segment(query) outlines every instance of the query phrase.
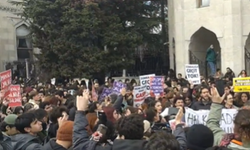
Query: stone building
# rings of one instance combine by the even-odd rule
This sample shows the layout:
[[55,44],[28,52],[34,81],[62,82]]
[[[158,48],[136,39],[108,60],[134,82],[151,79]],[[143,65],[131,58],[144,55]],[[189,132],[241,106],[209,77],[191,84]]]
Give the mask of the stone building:
[[249,36],[250,28],[250,0],[168,0],[169,31],[169,43],[171,68],[175,68],[177,73],[184,73],[185,64],[199,64],[201,74],[205,75],[208,69],[205,60],[207,48],[212,44],[215,46],[215,51],[219,52],[217,63],[217,68],[221,68],[222,72],[226,73],[226,68],[231,67],[237,76],[243,69],[247,70],[248,74],[250,73],[250,40]]
[[[28,24],[23,21],[17,14],[19,14],[21,10],[21,9],[16,6],[13,5],[9,2],[12,0],[1,0],[0,3],[0,71],[3,71],[7,69],[11,69],[14,73],[17,69],[19,75],[24,76],[26,68],[25,61],[25,59],[28,59],[29,61],[33,60],[33,48],[30,36],[30,32],[28,26]],[[17,1],[21,1],[19,0],[14,0]]]

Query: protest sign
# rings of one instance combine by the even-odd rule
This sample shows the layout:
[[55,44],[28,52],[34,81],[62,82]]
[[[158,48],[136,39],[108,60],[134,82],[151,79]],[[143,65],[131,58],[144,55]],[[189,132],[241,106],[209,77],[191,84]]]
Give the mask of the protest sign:
[[8,98],[9,102],[9,106],[12,107],[22,106],[21,97],[21,90],[20,85],[11,85],[10,88]]
[[154,77],[156,75],[154,74],[151,74],[147,75],[139,76],[140,82],[140,86],[146,86],[146,91],[148,95],[150,92],[150,77]]
[[56,81],[56,78],[52,78],[51,80],[51,84],[54,85],[55,85]]
[[145,86],[137,86],[133,88],[135,89],[133,91],[134,103],[134,107],[139,107],[144,101],[147,95],[146,91],[147,87]]
[[[203,110],[195,111],[189,108],[187,109],[186,110],[185,117],[185,121],[187,126],[191,126],[195,124],[201,124],[206,125],[206,121],[207,121],[210,110]],[[234,124],[233,122],[236,115],[238,111],[235,109],[222,109],[220,124],[220,126],[225,132],[229,133],[233,133]]]
[[105,87],[103,90],[101,95],[100,96],[100,100],[104,100],[105,98],[106,97],[110,95],[111,93],[112,95],[112,89],[108,88]]
[[12,75],[11,70],[8,70],[0,73],[1,85],[1,92],[3,97],[7,97],[9,94],[9,92],[10,88],[9,90],[11,83],[12,79]]
[[153,76],[155,77],[150,77],[150,92],[154,93],[156,95],[160,95],[162,93],[163,93],[164,88],[163,90],[164,82],[164,77],[162,76]]
[[193,81],[191,82],[195,85],[200,84],[200,75],[199,68],[198,64],[186,64],[185,66],[185,70],[186,76],[188,81]]
[[250,92],[250,77],[247,77],[243,78],[233,78],[233,82],[234,92]]
[[126,88],[126,84],[125,84],[122,82],[120,82],[114,81],[112,91],[112,93],[116,93],[115,94],[119,95],[122,88]]

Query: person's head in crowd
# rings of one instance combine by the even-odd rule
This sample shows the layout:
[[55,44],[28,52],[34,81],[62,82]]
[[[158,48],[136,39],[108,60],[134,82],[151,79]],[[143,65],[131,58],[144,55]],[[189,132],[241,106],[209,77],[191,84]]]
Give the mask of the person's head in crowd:
[[36,117],[42,124],[43,131],[45,131],[47,129],[48,119],[48,113],[43,109],[36,109],[38,110],[34,110],[30,111],[30,113],[34,113]]
[[34,100],[36,103],[36,101],[40,101],[41,100],[38,92],[33,90],[34,91],[32,91],[29,93],[30,99]]
[[66,122],[62,122],[64,123],[58,128],[56,136],[56,143],[62,146],[67,149],[71,147],[73,142],[73,130],[74,122],[72,121],[64,121]]
[[183,86],[182,89],[182,93],[188,93],[189,89],[187,86]]
[[176,87],[177,85],[177,81],[174,77],[172,80],[171,78],[171,87]]
[[108,106],[109,107],[103,107],[103,111],[104,111],[107,117],[107,120],[112,121],[110,122],[115,123],[121,116],[121,114],[116,110],[112,107]]
[[200,90],[200,97],[202,101],[210,101],[209,92],[209,91],[208,87],[202,87]]
[[174,101],[173,106],[177,108],[184,107],[185,102],[183,97],[177,96],[179,97],[175,97]]
[[175,93],[179,91],[180,90],[176,87],[173,87],[173,90]]
[[234,131],[235,139],[243,142],[244,143],[249,143],[250,141],[250,110],[248,109],[243,109],[239,110],[235,118],[234,123]]
[[64,99],[64,92],[61,90],[59,90],[55,92],[55,97],[59,98],[62,102]]
[[10,114],[6,116],[1,124],[1,131],[8,135],[9,136],[11,136],[17,134],[18,132],[15,125],[15,122],[18,116],[14,114]]
[[18,106],[14,108],[13,113],[14,114],[18,115],[18,116],[24,113],[24,110],[22,106]]
[[118,97],[118,95],[116,94],[109,94],[111,95],[107,96],[108,99],[107,100],[111,102],[113,105],[115,103]]
[[247,77],[247,73],[246,70],[242,70],[238,76],[243,77]]
[[49,118],[51,122],[55,124],[56,123],[58,122],[58,118],[59,118],[65,115],[68,115],[68,110],[65,106],[61,106],[59,107],[53,108],[49,115]]
[[27,97],[25,96],[27,95],[23,95],[22,98],[22,104],[26,104],[28,101]]
[[160,101],[155,101],[157,100],[153,101],[150,101],[148,104],[148,108],[153,108],[159,113],[163,112],[162,111],[162,106]]
[[49,101],[44,101],[39,104],[39,108],[43,109],[47,111],[47,113],[50,113],[51,110],[52,112],[53,106],[52,107]]
[[24,106],[24,113],[34,109],[34,104],[30,103],[26,103]]
[[234,102],[233,94],[231,93],[227,94],[224,96],[224,100],[223,103],[224,101],[224,106],[228,109],[234,108],[233,107],[233,100]]
[[213,146],[214,141],[214,137],[213,133],[208,127],[201,124],[196,124],[186,130],[187,145],[189,150],[204,150]]
[[122,117],[118,120],[116,129],[118,134],[118,139],[122,139],[137,140],[141,140],[143,137],[144,132],[144,128],[143,117],[139,115],[135,114],[133,114],[131,115]]
[[182,74],[180,73],[178,73],[178,79],[182,79]]
[[35,135],[40,132],[42,131],[42,123],[36,118],[35,114],[27,112],[28,113],[25,113],[17,117],[17,119],[15,121],[15,126],[18,131],[23,134],[28,134]]
[[129,84],[130,83],[130,79],[126,78],[125,80],[125,84]]
[[59,97],[52,96],[52,98],[51,96],[49,100],[48,100],[51,105],[53,106],[57,106],[57,107],[61,105],[62,102],[61,99],[57,98]]
[[97,102],[92,102],[94,103],[90,103],[88,107],[88,113],[95,113],[99,110],[103,110],[100,108],[100,104]]
[[244,106],[244,102],[245,104],[250,98],[250,97],[249,93],[245,92],[243,92],[239,94],[240,103],[241,101]]
[[145,113],[145,119],[151,123],[151,124],[159,121],[160,120],[160,116],[156,109],[154,108],[150,108],[146,110]]
[[224,86],[224,94],[229,94],[230,93],[230,89],[231,89],[229,85],[228,84]]
[[184,97],[184,103],[186,107],[189,107],[192,103],[192,97],[189,95],[185,96]]
[[138,108],[133,107],[131,106],[127,106],[125,113],[125,116],[128,116],[132,114],[138,114]]
[[145,146],[145,150],[180,150],[180,145],[178,141],[176,140],[175,136],[170,133],[168,133],[165,131],[161,131],[154,133],[149,139],[146,145]]

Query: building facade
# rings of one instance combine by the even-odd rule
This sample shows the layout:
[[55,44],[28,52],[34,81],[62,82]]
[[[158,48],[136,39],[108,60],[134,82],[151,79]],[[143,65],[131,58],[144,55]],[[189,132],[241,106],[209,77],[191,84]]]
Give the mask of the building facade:
[[205,61],[206,55],[206,51],[210,45],[214,45],[214,49],[218,52],[216,67],[221,69],[224,74],[228,66],[238,75],[243,68],[250,74],[250,39],[249,35],[250,29],[250,0],[168,0],[169,32],[170,63],[171,68],[175,68],[177,73],[185,73],[185,64],[199,64],[201,74],[204,75],[209,71]]
[[[21,11],[21,9],[16,6],[11,4],[10,1],[12,0],[1,0],[0,3],[0,72],[5,70],[8,69],[12,69],[12,71],[21,76],[25,77],[26,71],[26,65],[25,60],[32,61],[33,61],[33,54],[35,49],[33,49],[31,38],[30,31],[28,27],[29,25],[21,19],[18,15]],[[20,0],[14,0],[17,1],[22,1]],[[31,68],[33,67],[28,67]]]

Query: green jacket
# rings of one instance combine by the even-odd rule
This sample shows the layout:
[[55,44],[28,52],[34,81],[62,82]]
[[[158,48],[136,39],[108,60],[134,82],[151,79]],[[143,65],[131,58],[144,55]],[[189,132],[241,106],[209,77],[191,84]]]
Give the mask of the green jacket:
[[216,51],[215,53],[214,49],[208,48],[207,50],[206,57],[206,61],[209,62],[216,62]]
[[[209,127],[212,131],[214,135],[214,145],[216,146],[220,145],[222,139],[226,133],[220,128],[220,125],[221,115],[223,107],[222,105],[213,103],[211,106],[211,107],[207,122],[207,127]],[[228,146],[229,149],[236,150],[249,150],[250,148],[250,147],[243,147],[239,145],[235,144],[231,142]]]

